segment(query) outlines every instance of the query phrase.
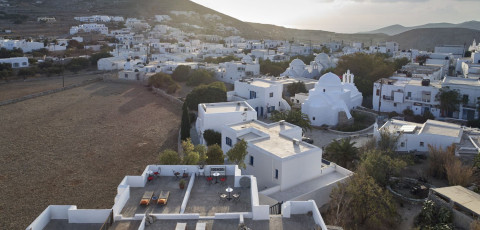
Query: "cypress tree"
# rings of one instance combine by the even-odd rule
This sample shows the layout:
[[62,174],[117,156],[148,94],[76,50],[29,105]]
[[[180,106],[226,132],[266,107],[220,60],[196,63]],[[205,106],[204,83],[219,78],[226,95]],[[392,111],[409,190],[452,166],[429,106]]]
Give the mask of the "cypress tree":
[[182,112],[181,131],[181,140],[185,140],[190,137],[190,123],[188,111],[188,106],[186,102],[185,101],[182,107],[183,112]]

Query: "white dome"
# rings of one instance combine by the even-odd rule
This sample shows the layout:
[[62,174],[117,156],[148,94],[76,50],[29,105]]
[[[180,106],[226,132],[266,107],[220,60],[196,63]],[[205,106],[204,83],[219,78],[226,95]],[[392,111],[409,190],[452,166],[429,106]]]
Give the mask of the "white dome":
[[336,75],[330,72],[321,76],[319,80],[316,84],[318,85],[316,86],[339,86],[341,85],[341,81],[339,77]]
[[306,66],[305,63],[301,60],[297,58],[298,59],[294,59],[290,64],[290,67],[299,67],[304,68]]
[[317,55],[314,60],[315,62],[323,64],[327,64],[329,65],[331,61],[328,55],[324,53],[321,53]]

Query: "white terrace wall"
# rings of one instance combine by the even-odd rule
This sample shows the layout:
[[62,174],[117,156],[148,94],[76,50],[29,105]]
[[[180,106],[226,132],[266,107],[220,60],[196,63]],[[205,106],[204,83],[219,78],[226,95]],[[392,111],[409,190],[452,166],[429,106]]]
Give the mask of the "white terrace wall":
[[124,184],[120,184],[117,189],[117,194],[114,200],[114,205],[112,208],[113,212],[115,217],[120,214],[121,211],[127,202],[130,197],[130,186]]
[[75,208],[69,209],[68,212],[68,217],[69,223],[103,223],[106,221],[112,210],[110,209],[76,209],[76,206]]
[[250,176],[251,182],[251,195],[252,211],[253,215],[252,219],[255,220],[267,220],[270,218],[269,214],[270,210],[268,205],[259,205],[259,200],[257,182],[255,177],[254,176]]
[[76,208],[76,206],[74,205],[49,205],[26,229],[27,230],[41,230],[48,224],[51,219],[68,219],[68,215],[67,211],[72,208]]
[[[190,173],[195,173],[195,174],[199,172],[199,167],[196,165],[150,165],[145,168],[144,174],[146,175],[149,170],[153,172],[157,172],[160,167],[160,176],[174,176],[174,171],[177,172],[183,173],[184,169],[186,173],[192,174]],[[210,175],[210,168],[213,167],[225,167],[226,169],[226,174],[230,176],[234,176],[238,174],[239,172],[241,170],[239,170],[237,165],[206,165],[204,169],[205,169],[204,173],[206,174],[204,175]],[[146,181],[146,176],[145,179]]]
[[308,212],[312,212],[312,217],[313,217],[316,224],[320,226],[323,230],[327,230],[327,228],[317,206],[313,200],[308,200],[310,201],[288,201],[283,204],[282,205],[282,214],[284,218],[289,218],[294,214],[307,214]]
[[192,174],[190,178],[186,192],[184,196],[184,198],[181,207],[180,213],[183,214],[185,211],[188,201],[190,197],[190,194],[192,190],[195,180],[195,174]]

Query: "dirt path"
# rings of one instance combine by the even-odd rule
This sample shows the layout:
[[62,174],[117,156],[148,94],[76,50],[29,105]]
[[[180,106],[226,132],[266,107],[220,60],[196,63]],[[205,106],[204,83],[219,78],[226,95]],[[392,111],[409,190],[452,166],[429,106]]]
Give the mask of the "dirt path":
[[0,195],[0,229],[25,229],[49,204],[73,204],[81,208],[110,208],[113,204],[117,185],[125,175],[136,175],[141,173],[146,165],[158,163],[157,157],[159,151],[168,148],[176,149],[181,110],[164,99],[154,95],[142,86],[133,84],[99,82],[85,86],[1,107],[0,112]]

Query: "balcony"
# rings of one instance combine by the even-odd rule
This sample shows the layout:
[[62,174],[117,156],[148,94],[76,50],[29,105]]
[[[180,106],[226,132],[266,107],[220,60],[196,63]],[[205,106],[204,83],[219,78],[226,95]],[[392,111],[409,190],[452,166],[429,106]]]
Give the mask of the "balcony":
[[408,101],[417,102],[430,103],[431,101],[431,99],[420,98],[408,97],[409,96],[405,97],[405,100]]
[[394,99],[394,97],[390,96],[383,95],[383,100],[393,101]]

